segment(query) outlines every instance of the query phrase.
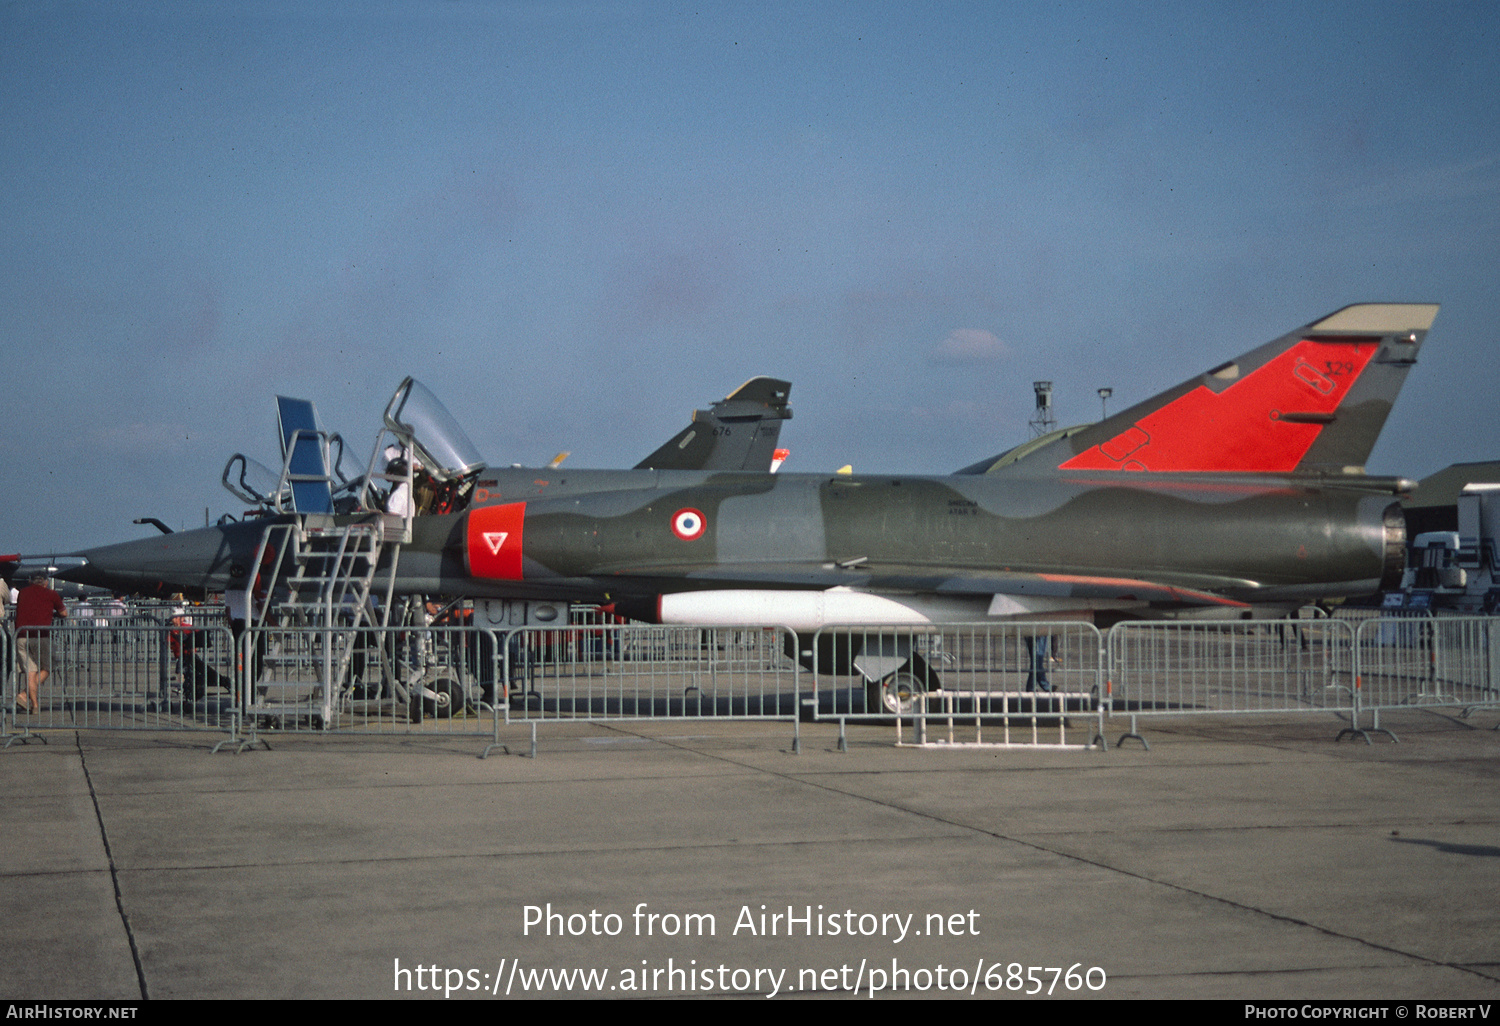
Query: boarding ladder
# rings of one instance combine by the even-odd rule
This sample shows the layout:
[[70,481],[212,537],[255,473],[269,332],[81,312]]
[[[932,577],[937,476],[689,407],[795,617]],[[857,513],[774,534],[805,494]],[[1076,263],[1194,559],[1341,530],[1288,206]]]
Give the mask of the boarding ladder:
[[[332,436],[321,430],[309,403],[279,397],[284,445],[281,477],[269,503],[275,516],[262,533],[255,559],[258,608],[253,610],[253,651],[246,651],[247,694],[243,709],[252,727],[265,720],[307,717],[327,729],[334,725],[338,702],[362,629],[384,626],[389,615],[401,545],[410,540],[411,517],[372,511],[335,515],[333,501],[337,467],[329,449]],[[263,630],[271,614],[279,627],[277,651],[269,654]],[[378,575],[384,578],[379,610],[374,602]]]
[[385,626],[401,545],[407,534],[403,517],[369,513],[353,518],[324,514],[294,514],[291,519],[266,526],[255,558],[266,600],[256,608],[252,624],[262,630],[274,616],[279,642],[270,652],[257,630],[246,662],[248,689],[244,711],[252,725],[273,718],[312,718],[326,729],[335,725],[338,703],[362,629]]

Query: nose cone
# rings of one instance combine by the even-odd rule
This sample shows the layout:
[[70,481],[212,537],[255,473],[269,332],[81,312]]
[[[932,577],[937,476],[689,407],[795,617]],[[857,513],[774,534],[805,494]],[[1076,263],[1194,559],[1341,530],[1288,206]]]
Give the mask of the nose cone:
[[[234,581],[243,581],[260,535],[260,526],[237,524],[180,532],[86,550],[77,554],[87,561],[81,566],[58,571],[58,578],[123,592],[222,591]],[[254,526],[253,532],[242,529]]]

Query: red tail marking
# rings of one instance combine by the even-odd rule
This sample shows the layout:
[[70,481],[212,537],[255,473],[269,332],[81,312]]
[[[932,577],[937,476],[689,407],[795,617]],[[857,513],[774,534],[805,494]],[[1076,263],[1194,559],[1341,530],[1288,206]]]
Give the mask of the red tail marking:
[[522,580],[523,533],[526,502],[520,502],[472,509],[468,517],[466,540],[466,552],[469,574],[476,578],[511,580]]
[[1305,339],[1217,394],[1204,385],[1152,412],[1110,440],[1081,453],[1060,465],[1060,469],[1289,473],[1294,470],[1318,436],[1324,424],[1280,418],[1282,413],[1333,414],[1380,347],[1370,342],[1340,343]]
[[1293,372],[1296,377],[1324,396],[1330,395],[1336,387],[1333,381],[1321,373],[1304,359],[1299,358],[1295,364]]

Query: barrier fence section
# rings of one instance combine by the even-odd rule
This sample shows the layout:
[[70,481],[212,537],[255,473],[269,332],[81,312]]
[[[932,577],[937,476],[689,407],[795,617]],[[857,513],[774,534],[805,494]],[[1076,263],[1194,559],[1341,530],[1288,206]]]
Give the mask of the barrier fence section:
[[1107,634],[1111,715],[1125,713],[1131,716],[1130,736],[1141,739],[1135,724],[1139,717],[1213,714],[1339,712],[1355,715],[1357,671],[1354,664],[1353,625],[1329,618],[1191,623],[1154,621],[1118,623]]
[[[0,729],[10,740],[44,728],[240,731],[415,732],[498,737],[505,723],[695,718],[792,720],[808,709],[813,720],[892,721],[925,743],[1062,744],[1081,740],[1078,716],[1130,715],[1132,735],[1139,716],[1348,713],[1357,728],[1362,713],[1402,707],[1500,707],[1500,617],[1426,617],[1184,623],[1159,621],[1118,623],[1106,636],[1084,623],[841,627],[799,635],[784,627],[701,627],[603,623],[494,632],[471,627],[251,628],[236,642],[228,627],[157,620],[153,617],[71,617],[42,636],[17,638],[9,624],[0,633]],[[24,711],[34,679],[37,708]]]
[[240,662],[250,683],[242,699],[243,728],[256,738],[261,731],[385,733],[432,733],[479,736],[496,734],[496,687],[503,679],[496,633],[468,626],[374,627],[274,627],[248,628],[241,639]]
[[917,744],[1068,745],[1068,732],[1080,733],[1065,714],[1084,714],[1091,724],[1082,743],[1102,739],[1102,636],[1090,623],[1063,622],[963,624],[823,628],[800,639],[798,658],[813,671],[812,702],[814,719],[847,721],[897,720],[899,744],[909,723]]
[[1458,706],[1467,711],[1473,708],[1500,705],[1500,620],[1493,617],[1378,618],[1360,623],[1357,635],[1357,657],[1360,676],[1360,706],[1372,711],[1374,729],[1380,729],[1379,714],[1382,709],[1433,706]]
[[782,627],[714,627],[603,624],[568,628],[520,628],[507,633],[504,644],[508,721],[595,721],[689,717],[798,721],[800,680],[797,664],[790,658],[792,632]]
[[[232,688],[212,689],[203,686],[208,675],[230,680],[235,651],[229,631],[223,628],[200,629],[178,625],[114,623],[106,626],[68,621],[37,634],[17,637],[13,661],[14,677],[6,692],[14,730],[24,733],[41,728],[183,730],[226,730],[232,724],[235,698]],[[30,692],[34,680],[37,702],[32,710]]]
[[0,737],[9,736],[12,732],[12,725],[16,716],[15,690],[16,666],[13,635],[9,625],[0,625]]

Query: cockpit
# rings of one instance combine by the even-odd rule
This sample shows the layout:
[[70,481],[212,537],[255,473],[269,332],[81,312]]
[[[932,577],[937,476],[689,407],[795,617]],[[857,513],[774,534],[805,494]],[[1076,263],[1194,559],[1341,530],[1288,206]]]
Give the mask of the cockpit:
[[360,493],[359,509],[414,516],[458,512],[468,506],[478,475],[486,465],[476,447],[443,404],[427,387],[409,376],[402,381],[385,410],[382,427]]
[[477,478],[486,465],[470,438],[430,389],[410,376],[401,381],[386,408],[366,472],[352,476],[344,469],[345,445],[341,435],[324,430],[311,401],[277,396],[282,465],[279,474],[258,461],[238,452],[227,461],[221,480],[228,491],[253,507],[246,515],[255,516],[283,513],[389,513],[409,517],[462,511],[470,503]]

